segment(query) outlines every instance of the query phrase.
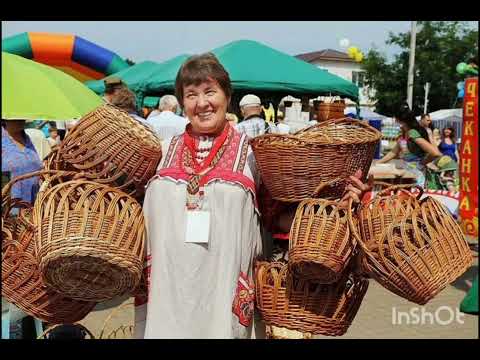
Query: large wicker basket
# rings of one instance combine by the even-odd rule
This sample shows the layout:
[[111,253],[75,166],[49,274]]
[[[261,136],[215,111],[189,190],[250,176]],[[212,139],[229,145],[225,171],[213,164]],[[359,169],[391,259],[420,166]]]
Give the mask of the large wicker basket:
[[108,186],[85,180],[74,180],[61,183],[39,192],[34,209],[34,221],[37,226],[36,243],[44,282],[59,292],[74,299],[89,301],[104,301],[133,290],[137,285],[141,277],[144,243],[144,221],[141,207],[135,199],[119,190]]
[[343,335],[348,329],[356,315],[368,287],[368,280],[364,279],[349,271],[345,271],[343,277],[335,284],[321,284],[311,281],[293,277],[288,271],[288,263],[280,262],[258,262],[256,268],[256,303],[266,324],[296,330],[300,332],[333,336]]
[[[466,271],[472,262],[472,255],[464,236],[459,226],[445,208],[437,201],[429,196],[420,201],[412,195],[398,193],[389,195],[389,201],[375,199],[370,203],[360,208],[358,221],[349,211],[349,220],[352,233],[357,239],[363,253],[362,268],[366,272],[383,286],[398,295],[408,300],[421,305],[426,304],[451,282]],[[392,189],[388,189],[379,197],[384,197]],[[383,211],[387,216],[379,216]],[[386,203],[390,208],[384,208]]]
[[[32,209],[30,204],[12,200],[6,200],[9,208],[1,208],[5,211],[2,217],[2,295],[7,301],[12,303],[31,316],[52,324],[63,323],[72,323],[83,319],[94,307],[96,303],[73,300],[65,297],[46,286],[42,281],[34,245],[34,237],[35,229],[32,223]],[[21,208],[17,216],[13,217],[9,215],[11,208]],[[8,191],[2,192],[2,201],[8,197]]]
[[339,207],[338,202],[320,199],[311,199],[302,201],[297,209],[290,233],[289,240],[289,269],[294,276],[315,280],[321,283],[332,283],[338,281],[349,260],[355,248],[356,242],[351,240],[346,209]]
[[257,137],[251,140],[252,147],[263,181],[274,199],[289,202],[297,202],[310,198],[339,198],[343,195],[349,176],[354,174],[358,169],[362,169],[362,178],[364,182],[373,159],[376,146],[381,137],[381,133],[364,122],[348,118],[330,120],[298,132],[292,135],[284,134],[268,134]]
[[75,127],[71,129],[56,152],[48,158],[47,163],[52,169],[63,170],[73,170],[85,172],[88,179],[111,186],[116,187],[140,200],[144,193],[144,187],[148,181],[154,174],[161,158],[161,144],[159,139],[148,127],[134,119],[126,112],[111,105],[103,105],[83,117]]

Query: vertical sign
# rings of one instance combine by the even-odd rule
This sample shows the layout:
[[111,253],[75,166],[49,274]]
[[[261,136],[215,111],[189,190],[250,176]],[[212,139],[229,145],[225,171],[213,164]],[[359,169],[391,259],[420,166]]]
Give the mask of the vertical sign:
[[466,235],[478,236],[478,144],[478,77],[473,78],[469,78],[465,80],[465,92],[463,110],[463,130],[461,147],[460,152],[460,162],[459,166],[460,176],[460,198],[459,213],[463,230]]

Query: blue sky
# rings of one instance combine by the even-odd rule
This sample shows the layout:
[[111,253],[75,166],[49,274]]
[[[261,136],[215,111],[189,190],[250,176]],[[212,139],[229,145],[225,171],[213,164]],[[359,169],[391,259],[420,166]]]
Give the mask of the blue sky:
[[[341,50],[340,41],[343,37],[349,39],[351,46],[356,46],[366,53],[374,45],[391,59],[400,48],[384,45],[390,31],[395,33],[409,31],[410,21],[2,21],[2,38],[28,31],[39,32],[68,33],[77,35],[117,53],[122,57],[131,59],[137,62],[145,60],[163,61],[183,53],[191,54],[204,52],[232,41],[243,39],[255,40],[292,55],[329,48]],[[478,22],[471,21],[472,26],[478,26]]]

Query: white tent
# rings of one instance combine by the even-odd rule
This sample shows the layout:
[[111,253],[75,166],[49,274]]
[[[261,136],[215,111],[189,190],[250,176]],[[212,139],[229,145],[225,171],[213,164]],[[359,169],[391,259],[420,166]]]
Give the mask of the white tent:
[[[382,120],[386,118],[386,116],[377,113],[373,111],[366,107],[360,107],[360,117],[366,120]],[[357,114],[357,111],[355,107],[346,107],[344,111],[345,116],[346,115],[351,114]]]
[[430,118],[431,116],[432,121],[439,121],[444,120],[452,122],[462,122],[463,120],[463,109],[459,108],[461,109],[446,109],[440,110],[430,113]]

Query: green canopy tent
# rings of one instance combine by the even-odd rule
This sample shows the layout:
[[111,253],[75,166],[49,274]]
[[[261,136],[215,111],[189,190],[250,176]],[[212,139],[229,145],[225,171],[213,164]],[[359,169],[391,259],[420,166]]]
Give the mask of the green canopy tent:
[[85,82],[85,85],[98,94],[103,94],[105,90],[104,81],[106,79],[114,77],[118,77],[127,84],[132,91],[137,92],[140,84],[142,82],[154,73],[158,68],[161,64],[151,61],[144,61],[130,67],[108,76],[103,79],[99,80],[93,80]]
[[[234,91],[233,105],[237,104],[240,97],[249,92],[253,92],[262,97],[263,101],[271,100],[277,105],[281,98],[287,95],[315,97],[321,95],[331,95],[345,97],[358,101],[358,87],[353,83],[294,57],[257,42],[248,40],[241,40],[227,44],[212,51],[229,73]],[[150,76],[140,87],[144,93],[148,94],[168,91],[173,92],[177,72],[184,60],[172,59],[169,63],[168,69],[164,67]]]
[[190,56],[183,54],[161,63],[157,63],[152,61],[145,61],[113,74],[103,79],[95,81],[89,81],[85,83],[87,86],[98,94],[103,94],[105,90],[104,81],[105,79],[113,77],[118,77],[128,85],[129,89],[133,91],[136,95],[138,107],[146,106],[144,102],[144,97],[147,95],[154,95],[158,97],[159,93],[166,92],[165,89],[158,91],[146,91],[145,85],[152,76],[157,76],[160,74],[168,78],[173,77],[173,84],[180,65]]

